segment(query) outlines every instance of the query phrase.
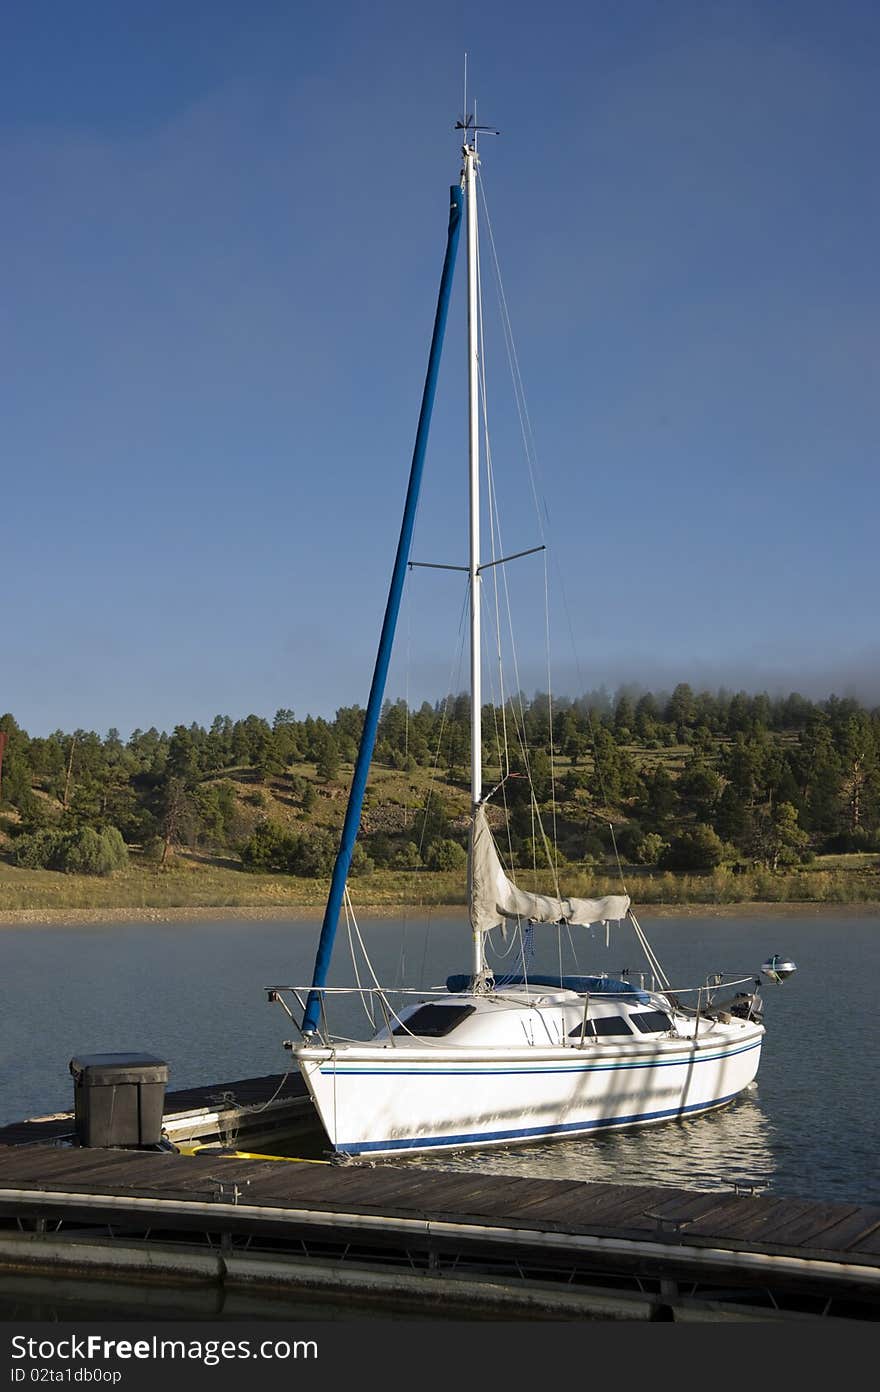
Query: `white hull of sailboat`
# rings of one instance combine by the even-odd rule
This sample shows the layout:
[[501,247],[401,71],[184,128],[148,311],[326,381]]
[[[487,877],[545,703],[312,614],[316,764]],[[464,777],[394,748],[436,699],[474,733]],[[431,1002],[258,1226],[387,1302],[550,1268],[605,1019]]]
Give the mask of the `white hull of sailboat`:
[[533,1048],[515,1053],[463,1048],[394,1048],[365,1045],[296,1048],[294,1053],[334,1151],[347,1155],[387,1155],[454,1147],[533,1142],[679,1118],[725,1104],[742,1092],[756,1077],[764,1030],[758,1025],[738,1029],[731,1039],[666,1040],[624,1049],[563,1047]]

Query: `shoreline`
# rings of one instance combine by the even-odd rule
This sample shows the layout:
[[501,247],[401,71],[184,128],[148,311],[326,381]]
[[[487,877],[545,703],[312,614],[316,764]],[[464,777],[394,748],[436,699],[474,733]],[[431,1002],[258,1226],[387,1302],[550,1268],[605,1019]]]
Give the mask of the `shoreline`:
[[[44,909],[0,910],[0,929],[30,926],[71,926],[132,923],[170,923],[236,921],[284,921],[316,923],[322,919],[323,907],[289,905],[282,907],[235,907],[213,906]],[[647,904],[639,908],[639,919],[646,921],[655,918],[726,918],[738,916],[777,918],[806,917],[880,917],[880,902],[841,903],[822,901],[744,901],[736,903]],[[426,906],[363,906],[357,910],[361,918],[415,918],[464,916],[466,911],[462,904]]]

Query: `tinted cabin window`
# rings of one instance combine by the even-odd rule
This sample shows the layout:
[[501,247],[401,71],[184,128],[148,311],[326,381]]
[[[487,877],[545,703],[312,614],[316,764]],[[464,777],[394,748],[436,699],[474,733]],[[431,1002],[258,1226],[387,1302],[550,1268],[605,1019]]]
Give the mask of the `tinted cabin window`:
[[657,1011],[634,1014],[630,1017],[635,1026],[642,1032],[668,1032],[671,1027],[670,1019],[665,1013]]
[[[625,1018],[617,1016],[601,1017],[587,1020],[585,1036],[591,1038],[609,1036],[631,1035],[632,1032]],[[582,1027],[579,1025],[569,1033],[569,1038],[581,1037]]]
[[404,1023],[395,1026],[392,1033],[398,1036],[412,1034],[422,1037],[441,1037],[447,1035],[463,1020],[476,1011],[473,1005],[451,1006],[436,1004],[426,1004],[417,1009]]

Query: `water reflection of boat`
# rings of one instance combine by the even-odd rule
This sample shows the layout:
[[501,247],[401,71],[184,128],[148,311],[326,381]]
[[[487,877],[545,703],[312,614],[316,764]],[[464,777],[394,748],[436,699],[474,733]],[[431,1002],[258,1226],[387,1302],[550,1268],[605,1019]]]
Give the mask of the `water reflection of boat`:
[[653,1184],[704,1191],[765,1191],[773,1187],[778,1163],[774,1158],[772,1129],[754,1086],[743,1093],[734,1109],[713,1110],[677,1123],[679,1134],[670,1136],[670,1127],[613,1130],[582,1139],[476,1151],[443,1152],[442,1156],[418,1155],[399,1163],[461,1171],[484,1171],[511,1176],[532,1176],[540,1174],[541,1178],[630,1184]]

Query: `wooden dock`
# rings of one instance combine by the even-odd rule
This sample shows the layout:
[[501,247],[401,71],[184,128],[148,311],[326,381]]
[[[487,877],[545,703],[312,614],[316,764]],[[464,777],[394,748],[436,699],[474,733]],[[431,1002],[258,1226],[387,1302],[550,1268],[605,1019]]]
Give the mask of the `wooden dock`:
[[[236,1080],[231,1082],[174,1090],[166,1093],[163,1120],[168,1137],[173,1143],[183,1144],[195,1141],[203,1143],[236,1144],[242,1149],[266,1149],[316,1136],[319,1124],[299,1071]],[[74,1143],[74,1114],[70,1111],[13,1123],[0,1129],[0,1146],[61,1145]]]
[[440,1305],[447,1316],[696,1320],[725,1318],[874,1320],[880,1315],[880,1207],[748,1195],[440,1171],[411,1164],[317,1164],[166,1153],[72,1148],[50,1142],[48,1123],[30,1122],[22,1126],[48,1128],[28,1143],[0,1145],[0,1278],[29,1275],[93,1282],[143,1282],[193,1288],[257,1291],[377,1301],[382,1308],[428,1311]]

